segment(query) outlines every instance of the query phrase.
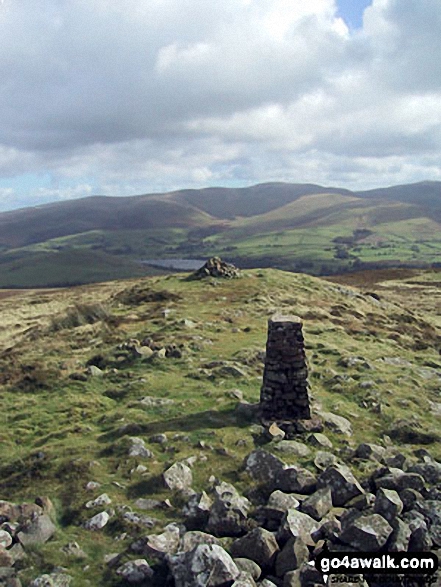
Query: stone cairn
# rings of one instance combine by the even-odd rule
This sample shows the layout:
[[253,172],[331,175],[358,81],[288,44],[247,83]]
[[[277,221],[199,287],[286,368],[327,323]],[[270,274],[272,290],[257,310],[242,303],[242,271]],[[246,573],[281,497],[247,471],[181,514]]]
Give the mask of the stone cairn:
[[309,420],[311,417],[308,393],[307,370],[301,319],[293,315],[274,315],[268,322],[268,333],[265,364],[260,399],[260,415],[264,423],[273,422],[281,423],[302,420]]
[[210,277],[229,279],[241,277],[239,269],[232,264],[228,263],[217,257],[212,257],[206,261],[206,263],[199,269],[189,276],[189,280],[195,280]]

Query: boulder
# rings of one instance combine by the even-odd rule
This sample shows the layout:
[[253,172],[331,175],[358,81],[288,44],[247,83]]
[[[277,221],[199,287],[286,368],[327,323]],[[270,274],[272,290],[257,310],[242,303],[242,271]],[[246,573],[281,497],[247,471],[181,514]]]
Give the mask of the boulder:
[[330,430],[334,432],[348,436],[352,436],[352,426],[349,420],[343,417],[333,413],[329,412],[320,412],[319,414],[321,417],[325,426]]
[[50,574],[45,574],[38,577],[32,581],[29,585],[29,587],[69,587],[72,580],[72,577],[62,572],[55,572],[55,571]]
[[0,547],[7,548],[12,544],[12,537],[10,533],[4,530],[0,530]]
[[[262,571],[258,564],[254,561],[248,558],[242,558],[234,558],[233,559],[241,574],[245,573],[250,576],[251,576],[254,581],[258,580],[260,578]],[[239,577],[238,580],[242,580]]]
[[331,491],[330,487],[324,487],[319,489],[305,500],[302,502],[301,511],[307,514],[316,520],[321,520],[331,509],[333,507]]
[[167,556],[167,562],[175,583],[175,587],[219,587],[230,584],[239,577],[240,571],[229,554],[220,546],[215,544],[202,544],[197,546],[192,551]]
[[428,526],[424,517],[421,513],[415,510],[408,511],[402,517],[403,521],[408,524],[411,533],[408,550],[411,552],[423,552],[430,549],[432,545],[432,541],[429,534]]
[[358,550],[372,552],[380,550],[384,545],[391,534],[393,529],[384,517],[376,513],[357,517],[351,522],[346,524],[339,537],[341,541],[349,545]]
[[116,574],[126,581],[131,584],[137,584],[144,583],[145,581],[153,576],[153,571],[145,559],[138,559],[136,560],[127,562],[121,566],[116,570]]
[[213,502],[209,496],[204,491],[201,493],[196,493],[190,496],[182,511],[185,521],[186,528],[197,529],[205,528],[208,521],[211,506],[213,505]]
[[239,575],[234,582],[231,587],[256,587],[256,583],[253,578],[251,574],[247,572],[241,571]]
[[284,576],[287,572],[293,571],[309,560],[309,549],[300,537],[291,537],[278,555],[276,560],[275,569],[276,575],[280,577]]
[[249,529],[250,524],[248,518],[248,513],[250,506],[249,500],[239,494],[233,485],[223,482],[215,487],[215,497],[213,505],[211,509],[206,529],[209,532],[219,537],[224,536],[240,536],[246,533]]
[[395,490],[385,489],[382,488],[377,491],[375,501],[374,512],[380,514],[390,523],[403,511],[403,503],[398,494]]
[[322,473],[320,475],[317,483],[319,488],[328,487],[331,489],[332,501],[335,506],[342,506],[353,498],[364,493],[363,489],[350,470],[346,465],[338,464],[330,467]]
[[313,564],[303,563],[300,568],[285,574],[283,583],[283,587],[315,587],[318,585],[324,585],[324,581],[321,573],[317,570]]
[[330,440],[325,434],[318,432],[317,433],[313,433],[308,437],[308,441],[312,446],[326,448],[332,448],[333,446],[332,442]]
[[192,550],[197,546],[201,544],[214,544],[221,545],[218,539],[212,535],[204,532],[198,531],[188,531],[190,532],[185,532],[181,538],[178,551],[181,552],[188,552]]
[[293,440],[282,440],[274,445],[274,450],[287,455],[299,457],[303,458],[309,456],[311,453],[311,449],[306,445],[302,442],[297,441]]
[[302,467],[290,466],[282,470],[278,473],[274,482],[275,488],[288,493],[292,493],[311,494],[315,489],[317,484],[317,480],[314,474],[309,471],[309,470]]
[[191,469],[184,463],[180,462],[176,462],[163,473],[163,479],[165,486],[169,489],[173,491],[181,491],[189,489],[191,487],[193,480]]
[[84,528],[93,531],[97,531],[103,528],[108,522],[110,518],[109,514],[105,511],[97,514],[83,524]]
[[180,529],[176,524],[172,523],[167,525],[162,533],[156,534],[148,535],[138,540],[131,545],[131,550],[143,556],[152,557],[160,559],[164,558],[169,554],[173,554],[177,552],[180,544]]
[[103,493],[95,499],[87,502],[84,506],[88,509],[92,509],[92,508],[110,504],[111,500],[107,494]]
[[49,516],[45,514],[38,516],[36,516],[25,522],[25,523],[17,534],[17,538],[24,547],[35,544],[41,544],[46,542],[55,534],[56,528]]
[[232,543],[230,551],[233,557],[249,558],[259,565],[260,569],[269,569],[273,564],[276,556],[279,551],[279,546],[273,533],[263,528],[255,528],[245,535]]
[[131,445],[128,452],[128,456],[132,457],[149,458],[153,458],[153,453],[149,449],[145,447],[145,443],[143,439],[138,437],[131,437],[130,439]]
[[319,524],[318,522],[308,515],[295,509],[290,509],[287,513],[282,521],[279,532],[279,538],[283,541],[288,539],[291,537],[300,537],[306,545],[314,545],[314,542],[310,535],[317,531]]
[[397,517],[396,519],[390,522],[393,529],[393,531],[388,540],[387,546],[387,550],[391,552],[406,552],[408,549],[411,536],[412,532],[408,524]]
[[262,449],[258,449],[251,452],[246,458],[244,464],[245,470],[254,480],[262,483],[273,482],[285,467],[285,463],[271,453]]

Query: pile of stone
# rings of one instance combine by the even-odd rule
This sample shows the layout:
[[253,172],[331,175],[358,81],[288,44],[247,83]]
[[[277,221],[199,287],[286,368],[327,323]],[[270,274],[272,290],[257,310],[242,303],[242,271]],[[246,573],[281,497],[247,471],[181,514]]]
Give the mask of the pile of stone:
[[[169,524],[160,534],[148,534],[131,544],[128,554],[139,557],[117,569],[117,573],[133,583],[150,579],[158,573],[177,587],[218,587],[226,585],[234,587],[309,587],[325,584],[325,579],[313,563],[323,549],[344,552],[438,552],[441,547],[441,465],[422,450],[411,463],[396,450],[363,443],[354,451],[353,458],[359,461],[369,460],[375,470],[361,483],[346,465],[334,461],[316,474],[297,465],[289,465],[268,451],[261,449],[254,450],[245,459],[244,468],[251,481],[251,488],[245,498],[229,483],[214,480],[211,491],[197,493],[191,490],[192,477],[189,468],[182,465],[166,471],[163,478],[171,489],[181,491],[181,499],[186,496],[186,504],[183,510],[184,524]],[[358,579],[362,585],[374,584],[371,576]],[[158,561],[151,568],[147,559]]]
[[198,279],[202,279],[207,277],[224,278],[230,279],[240,277],[240,270],[232,264],[227,263],[223,261],[218,257],[212,257],[199,269],[190,275],[189,279],[193,280]]
[[26,556],[26,550],[45,543],[55,534],[56,528],[52,520],[54,516],[54,509],[50,500],[46,497],[41,497],[36,499],[34,503],[25,503],[17,504],[6,501],[0,501],[0,584],[5,584],[9,587],[21,587],[21,582],[17,575],[17,567]]
[[268,322],[268,333],[265,364],[260,400],[261,417],[265,421],[281,421],[306,420],[311,418],[308,393],[307,369],[301,318],[291,315],[274,315]]

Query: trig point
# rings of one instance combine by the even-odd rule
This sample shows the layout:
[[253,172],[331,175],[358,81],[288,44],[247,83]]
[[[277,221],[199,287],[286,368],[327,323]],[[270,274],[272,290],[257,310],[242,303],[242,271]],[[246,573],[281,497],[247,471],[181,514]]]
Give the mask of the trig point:
[[262,420],[267,421],[285,421],[306,420],[311,418],[308,393],[307,370],[301,319],[297,316],[276,314],[268,320],[268,333],[265,364],[260,399],[260,409]]

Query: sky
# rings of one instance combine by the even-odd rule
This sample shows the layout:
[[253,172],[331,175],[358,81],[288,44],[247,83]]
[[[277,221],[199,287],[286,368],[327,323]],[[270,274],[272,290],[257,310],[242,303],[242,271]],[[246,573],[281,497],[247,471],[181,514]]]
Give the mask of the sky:
[[272,181],[307,182],[359,190],[425,180],[441,180],[441,0],[437,0],[175,0],[0,0],[0,211],[92,195],[121,196],[211,186],[239,187]]

